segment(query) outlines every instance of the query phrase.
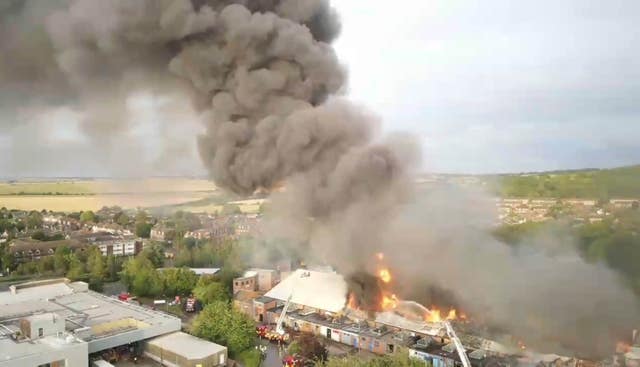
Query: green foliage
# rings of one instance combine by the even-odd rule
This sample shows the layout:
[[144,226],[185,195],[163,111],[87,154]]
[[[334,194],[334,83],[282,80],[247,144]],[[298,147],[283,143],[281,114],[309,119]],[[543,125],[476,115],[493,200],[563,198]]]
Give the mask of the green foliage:
[[243,366],[248,367],[259,367],[262,360],[261,352],[255,349],[247,349],[237,354],[236,358]]
[[66,277],[72,280],[78,280],[85,275],[86,271],[84,264],[80,261],[76,255],[72,253],[68,257],[69,270],[66,274]]
[[14,270],[16,266],[15,258],[7,249],[8,245],[6,244],[0,244],[0,272],[4,273],[5,272]]
[[173,268],[171,269],[165,269],[161,274],[164,286],[164,294],[171,297],[178,295],[189,295],[193,290],[199,277],[192,271],[186,268]]
[[96,281],[104,279],[106,274],[106,267],[105,260],[100,251],[97,247],[93,246],[88,249],[87,260],[87,270],[90,275],[90,277]]
[[229,303],[223,302],[213,302],[205,307],[193,321],[192,326],[192,332],[197,336],[228,347],[229,353],[232,357],[253,346],[255,338],[255,327],[253,321],[247,316],[231,307]]
[[42,221],[43,221],[41,212],[36,211],[31,211],[27,217],[26,220],[26,227],[30,229],[39,228],[42,226]]
[[302,333],[295,341],[291,343],[288,350],[290,354],[296,354],[308,360],[317,361],[326,361],[328,356],[328,352],[324,345],[317,337],[310,333]]
[[596,198],[604,200],[615,197],[640,197],[640,165],[604,170],[591,170],[568,172],[560,172],[520,175],[488,176],[489,184],[497,194],[507,197],[534,197],[577,198]]
[[143,251],[138,255],[146,258],[152,263],[155,268],[162,267],[164,263],[164,248],[159,243],[154,243],[149,246],[145,247]]
[[136,236],[143,238],[148,238],[150,237],[150,233],[153,226],[152,224],[144,222],[137,222],[135,228],[135,232]]
[[106,279],[110,281],[114,281],[118,279],[118,275],[122,268],[122,263],[120,259],[111,254],[107,256],[106,261]]
[[54,259],[52,256],[46,256],[42,258],[37,262],[38,269],[38,273],[41,274],[49,273],[53,273],[55,268]]
[[86,223],[96,223],[97,221],[97,217],[93,211],[84,211],[80,214],[80,216],[79,218],[81,222]]
[[229,296],[228,289],[221,282],[213,281],[207,284],[201,284],[198,281],[198,285],[193,289],[193,293],[197,299],[201,301],[204,304],[208,304],[220,301],[225,302],[229,302]]
[[61,246],[56,249],[54,255],[54,269],[56,273],[61,274],[65,274],[69,269],[69,255],[71,254],[71,250],[66,246]]
[[122,273],[121,272],[123,282],[134,295],[141,296],[145,296],[154,297],[162,294],[164,285],[162,279],[149,259],[143,256],[139,255],[138,256],[127,261],[124,265]]
[[397,352],[394,354],[367,360],[355,355],[350,355],[346,357],[331,357],[325,362],[320,361],[316,363],[316,367],[424,367],[428,365],[423,361],[409,357],[409,353],[403,350]]
[[123,212],[120,212],[115,214],[113,220],[117,223],[123,226],[124,226],[128,225],[131,221],[131,217],[130,219],[128,215]]

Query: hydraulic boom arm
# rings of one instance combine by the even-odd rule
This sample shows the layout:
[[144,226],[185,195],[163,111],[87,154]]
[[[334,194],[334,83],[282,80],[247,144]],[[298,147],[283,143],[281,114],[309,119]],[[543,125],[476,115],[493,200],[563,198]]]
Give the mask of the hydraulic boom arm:
[[463,345],[459,338],[457,336],[452,326],[448,320],[443,321],[448,335],[453,342],[464,367],[471,367],[471,364],[469,360]]

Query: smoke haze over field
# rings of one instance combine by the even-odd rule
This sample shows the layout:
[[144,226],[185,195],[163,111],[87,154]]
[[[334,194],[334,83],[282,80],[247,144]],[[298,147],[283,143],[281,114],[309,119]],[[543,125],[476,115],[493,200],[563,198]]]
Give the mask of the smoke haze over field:
[[[131,156],[131,170],[136,168],[135,122],[130,119],[135,93],[147,93],[157,97],[165,122],[159,130],[167,158],[194,150],[196,130],[189,121],[203,121],[196,147],[205,166],[217,185],[239,194],[249,194],[259,189],[270,189],[286,180],[288,190],[273,197],[277,235],[292,238],[305,244],[310,258],[331,263],[347,274],[370,269],[374,252],[383,251],[389,255],[389,265],[400,274],[401,294],[422,298],[430,286],[447,290],[468,309],[548,350],[601,353],[615,334],[637,316],[635,300],[609,270],[585,264],[573,252],[552,257],[539,253],[516,253],[487,236],[486,200],[465,197],[459,192],[440,191],[417,201],[410,178],[420,162],[421,150],[409,135],[380,136],[377,118],[341,97],[347,76],[330,44],[341,27],[337,16],[326,0],[139,0],[98,0],[38,1],[6,1],[0,9],[0,53],[14,56],[0,59],[0,109],[18,115],[27,111],[63,106],[81,117],[77,128],[98,155],[120,162]],[[561,243],[563,238],[554,237],[536,241],[547,246]]]

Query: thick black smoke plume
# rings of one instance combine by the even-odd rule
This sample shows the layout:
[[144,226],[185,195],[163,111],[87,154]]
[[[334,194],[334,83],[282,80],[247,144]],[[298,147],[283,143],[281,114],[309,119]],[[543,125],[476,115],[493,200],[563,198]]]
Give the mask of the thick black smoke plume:
[[[467,200],[459,193],[442,192],[421,203],[412,194],[411,173],[421,155],[413,140],[401,135],[381,139],[376,133],[377,121],[360,108],[338,97],[345,87],[346,74],[330,44],[340,31],[340,22],[328,0],[8,0],[0,2],[0,111],[4,115],[18,114],[23,107],[69,106],[83,115],[81,130],[107,155],[117,150],[120,136],[128,130],[126,99],[138,90],[151,90],[157,95],[188,96],[204,122],[206,131],[197,141],[202,160],[217,185],[242,195],[286,183],[286,191],[273,197],[278,234],[306,243],[309,258],[333,264],[346,274],[369,270],[376,252],[385,251],[391,268],[398,272],[399,296],[427,294],[432,286],[451,291],[464,308],[477,312],[552,351],[561,345],[583,352],[601,353],[616,332],[637,318],[637,304],[631,293],[606,269],[586,264],[572,254],[559,258],[542,253],[518,255],[486,235],[485,227],[474,224],[481,216],[477,200]],[[10,118],[0,125],[0,132],[20,119]]]

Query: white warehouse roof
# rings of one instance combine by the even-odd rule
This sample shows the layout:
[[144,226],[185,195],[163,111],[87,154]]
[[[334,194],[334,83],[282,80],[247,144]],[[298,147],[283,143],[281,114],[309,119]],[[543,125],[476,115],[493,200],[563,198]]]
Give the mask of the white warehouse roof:
[[285,301],[291,296],[291,302],[296,304],[331,312],[339,312],[345,307],[347,300],[347,284],[342,276],[334,272],[324,272],[302,269],[298,269],[292,274],[266,293],[265,296],[280,300]]

